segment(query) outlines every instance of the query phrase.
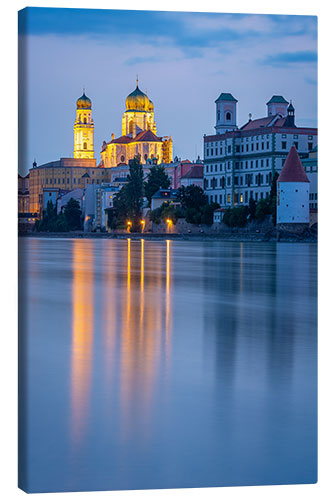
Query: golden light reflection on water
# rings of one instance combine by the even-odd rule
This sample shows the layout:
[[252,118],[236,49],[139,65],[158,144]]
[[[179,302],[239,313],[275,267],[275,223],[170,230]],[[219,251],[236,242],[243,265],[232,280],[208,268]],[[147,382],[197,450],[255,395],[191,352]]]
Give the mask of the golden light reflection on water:
[[71,436],[72,440],[75,444],[79,444],[84,434],[86,428],[89,411],[91,385],[92,365],[93,332],[94,310],[94,268],[93,245],[86,241],[74,240],[72,256],[73,260],[72,267],[73,271],[72,294],[72,335],[71,358]]
[[[148,255],[148,260],[145,259],[145,240],[140,240],[140,251],[138,247],[138,242],[134,242],[129,239],[127,243],[127,269],[126,288],[123,293],[123,311],[121,339],[121,410],[122,416],[121,433],[124,440],[130,439],[131,434],[139,427],[143,440],[149,431],[153,393],[165,366],[165,360],[171,333],[170,326],[171,305],[170,298],[170,240],[166,245],[166,252],[162,245],[153,246],[154,256]],[[162,344],[162,339],[165,335],[166,346]],[[136,260],[131,263],[131,253]]]
[[[171,241],[156,245],[148,244],[143,239],[139,242],[129,239],[117,246],[106,243],[94,261],[95,243],[77,240],[73,241],[72,330],[71,378],[71,437],[76,453],[86,436],[91,414],[92,375],[93,365],[98,369],[102,365],[103,375],[99,387],[94,388],[102,397],[100,410],[105,412],[110,427],[117,424],[115,419],[119,415],[120,440],[129,440],[139,430],[143,441],[149,436],[153,402],[159,387],[166,387],[168,363],[170,359],[172,302]],[[100,301],[93,296],[100,291]],[[93,338],[96,346],[93,353]],[[103,359],[100,366],[99,355]]]

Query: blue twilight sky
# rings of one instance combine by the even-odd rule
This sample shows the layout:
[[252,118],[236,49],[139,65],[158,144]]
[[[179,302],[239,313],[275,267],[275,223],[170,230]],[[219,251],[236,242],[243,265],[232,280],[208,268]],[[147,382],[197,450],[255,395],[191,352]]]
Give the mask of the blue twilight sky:
[[20,142],[19,166],[21,174],[27,172],[34,159],[39,164],[73,155],[73,126],[75,115],[75,102],[85,86],[87,95],[92,99],[95,128],[95,153],[99,162],[101,142],[110,140],[112,131],[117,136],[121,135],[121,118],[124,111],[126,97],[135,87],[136,74],[139,74],[139,86],[154,102],[158,135],[172,135],[174,143],[174,154],[191,160],[202,153],[203,134],[214,134],[215,116],[215,100],[221,92],[231,92],[238,100],[238,126],[247,122],[249,112],[255,119],[266,114],[266,103],[273,94],[281,94],[293,103],[296,109],[296,123],[300,126],[317,126],[317,18],[312,16],[254,15],[197,13],[43,8],[29,8],[19,12],[19,68]]

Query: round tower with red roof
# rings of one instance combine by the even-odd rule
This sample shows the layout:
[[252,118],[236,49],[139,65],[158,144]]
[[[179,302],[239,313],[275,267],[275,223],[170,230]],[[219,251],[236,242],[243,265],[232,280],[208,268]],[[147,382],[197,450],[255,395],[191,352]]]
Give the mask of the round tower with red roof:
[[309,191],[310,185],[309,180],[306,174],[295,146],[292,146],[277,181],[277,223],[279,228],[290,229],[294,230],[303,228],[309,225]]

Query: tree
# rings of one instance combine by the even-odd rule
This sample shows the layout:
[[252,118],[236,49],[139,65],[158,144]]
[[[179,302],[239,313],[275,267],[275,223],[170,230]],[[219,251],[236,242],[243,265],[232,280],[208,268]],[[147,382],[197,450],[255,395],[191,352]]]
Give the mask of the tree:
[[255,217],[258,221],[263,222],[267,215],[271,214],[271,207],[270,200],[268,199],[261,199],[257,204],[255,213]]
[[127,177],[127,182],[115,197],[114,203],[115,215],[118,224],[124,224],[128,218],[132,222],[131,229],[133,231],[139,231],[140,227],[141,213],[143,198],[143,171],[139,156],[137,156],[129,162],[129,174]]
[[223,221],[228,227],[242,227],[246,226],[247,222],[247,217],[249,212],[248,207],[244,206],[240,206],[242,207],[236,207],[227,209],[224,214]]
[[208,225],[212,225],[214,221],[214,211],[221,206],[217,203],[214,202],[210,204],[207,204],[202,208],[202,212],[201,223],[204,224]]
[[82,229],[82,212],[80,208],[80,205],[78,201],[72,198],[70,198],[64,209],[64,215],[65,221],[63,221],[63,223],[66,221],[69,230],[78,230]]
[[271,185],[270,196],[270,212],[272,215],[272,220],[274,225],[276,225],[276,215],[277,195],[277,180],[279,175],[278,172],[274,172],[274,173]]
[[249,201],[248,212],[249,212],[250,220],[255,220],[256,210],[256,202],[252,196]]
[[208,198],[201,187],[192,184],[185,187],[181,186],[178,191],[178,197],[184,209],[193,208],[198,210],[202,207],[208,203]]
[[144,184],[144,193],[147,198],[150,206],[152,196],[160,189],[168,189],[170,186],[170,180],[167,174],[166,174],[164,166],[160,165],[155,165],[151,167],[147,177],[147,181]]
[[178,218],[182,216],[183,214],[179,208],[174,206],[175,205],[171,205],[167,202],[168,203],[163,203],[161,206],[154,210],[150,212],[149,216],[150,220],[154,223],[159,224],[164,220],[165,221],[168,219],[172,220],[173,225],[177,222]]

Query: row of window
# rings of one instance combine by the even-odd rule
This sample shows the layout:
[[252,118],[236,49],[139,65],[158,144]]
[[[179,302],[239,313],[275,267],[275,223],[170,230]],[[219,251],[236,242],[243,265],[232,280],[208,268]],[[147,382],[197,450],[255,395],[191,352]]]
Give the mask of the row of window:
[[316,200],[317,202],[317,193],[310,193],[309,198],[311,200]]
[[[264,184],[270,185],[272,181],[272,173],[270,172],[265,175],[260,173],[255,175],[256,174],[246,174],[243,176],[234,176],[234,186],[246,186],[250,187],[251,185],[256,186],[260,186]],[[212,189],[230,187],[231,185],[231,176],[223,176],[218,179],[214,177],[210,179],[204,178],[204,189]]]
[[[264,159],[258,160],[249,160],[239,162],[235,162],[235,168],[238,169],[259,168],[259,165],[261,168],[268,167],[269,167],[269,160],[268,157],[265,161]],[[229,169],[231,168],[231,162],[229,161],[224,164],[206,165],[205,168],[205,173],[210,173],[219,171],[222,172],[225,170],[225,167]]]
[[[243,204],[243,203],[247,204],[252,197],[257,201],[260,199],[269,198],[269,192],[264,193],[264,192],[259,193],[257,192],[253,193],[252,191],[246,191],[243,193],[234,193],[234,203],[237,204]],[[231,193],[227,194],[213,195],[208,196],[210,202],[214,202],[223,205],[231,204]]]
[[[61,178],[55,179],[48,179],[47,177],[46,182],[47,186],[49,184],[59,184],[57,185],[64,184],[70,184],[70,178],[65,179],[65,178],[59,179]],[[74,177],[73,179],[73,183],[76,184],[80,184],[80,181],[82,181],[82,178],[78,178],[78,179]],[[100,179],[96,179],[96,184],[100,184]],[[92,179],[91,183],[93,184],[95,183],[95,179]],[[89,183],[89,179],[87,182]]]

